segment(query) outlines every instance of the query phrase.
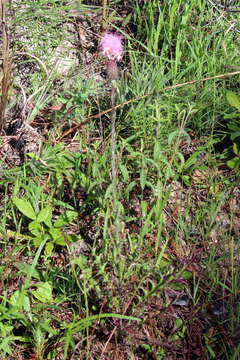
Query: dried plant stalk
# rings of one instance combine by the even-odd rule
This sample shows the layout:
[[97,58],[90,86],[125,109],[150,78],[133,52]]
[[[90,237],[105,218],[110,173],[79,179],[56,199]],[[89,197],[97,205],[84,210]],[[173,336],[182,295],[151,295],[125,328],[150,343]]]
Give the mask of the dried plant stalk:
[[105,29],[107,25],[107,5],[108,1],[106,0],[102,0],[102,28]]
[[0,130],[1,132],[5,125],[5,113],[8,100],[10,86],[11,86],[12,63],[12,56],[10,48],[10,42],[9,35],[7,27],[6,18],[6,6],[9,0],[0,0],[1,21],[2,39],[2,56],[3,60],[2,67],[1,92],[0,107]]

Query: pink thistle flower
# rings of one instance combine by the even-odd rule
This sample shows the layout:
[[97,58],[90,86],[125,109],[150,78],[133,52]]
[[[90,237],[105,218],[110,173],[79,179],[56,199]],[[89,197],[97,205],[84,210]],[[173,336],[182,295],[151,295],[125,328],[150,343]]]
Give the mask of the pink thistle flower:
[[123,51],[122,38],[120,35],[111,33],[105,33],[105,34],[102,38],[100,44],[100,48],[102,52],[103,55],[105,56],[110,60],[120,60],[122,56]]

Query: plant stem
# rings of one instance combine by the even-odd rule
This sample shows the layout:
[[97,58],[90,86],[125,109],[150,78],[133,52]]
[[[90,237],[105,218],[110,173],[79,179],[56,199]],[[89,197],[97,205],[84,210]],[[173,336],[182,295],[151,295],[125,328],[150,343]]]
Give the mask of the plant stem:
[[102,28],[105,29],[107,24],[107,0],[102,0],[103,7],[102,12]]
[[121,247],[119,242],[120,236],[120,215],[118,199],[118,173],[117,168],[116,147],[117,143],[116,128],[116,89],[114,81],[118,77],[117,64],[115,61],[109,61],[107,66],[108,78],[111,83],[111,105],[112,109],[111,116],[111,168],[112,190],[112,202],[113,214],[114,240],[114,249],[113,253],[114,258],[114,262],[118,268],[119,260],[120,249]]
[[111,168],[112,183],[116,186],[117,178],[116,158],[116,110],[115,106],[116,102],[116,90],[113,84],[111,86],[111,105],[113,109],[111,115],[111,162],[112,160]]
[[6,2],[2,0],[0,0],[0,8],[1,24],[3,47],[2,54],[3,52],[3,76],[1,80],[1,88],[0,111],[0,133],[3,128],[4,128],[5,122],[5,114],[8,98],[9,89],[11,84],[12,57],[11,54],[9,43],[9,36],[6,21],[6,8],[5,4]]

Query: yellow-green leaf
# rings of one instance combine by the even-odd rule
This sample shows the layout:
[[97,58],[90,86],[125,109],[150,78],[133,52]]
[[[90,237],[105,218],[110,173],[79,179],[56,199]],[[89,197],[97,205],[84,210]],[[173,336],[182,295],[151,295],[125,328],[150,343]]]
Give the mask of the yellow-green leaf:
[[48,242],[45,247],[44,252],[45,255],[47,256],[51,256],[54,246],[55,245],[51,242]]
[[31,204],[27,201],[23,199],[17,198],[13,198],[13,200],[12,200],[14,204],[18,209],[21,213],[32,220],[34,220],[36,219],[36,215],[34,210]]
[[235,93],[231,91],[227,91],[227,92],[226,96],[228,101],[230,105],[236,108],[240,111],[240,97]]

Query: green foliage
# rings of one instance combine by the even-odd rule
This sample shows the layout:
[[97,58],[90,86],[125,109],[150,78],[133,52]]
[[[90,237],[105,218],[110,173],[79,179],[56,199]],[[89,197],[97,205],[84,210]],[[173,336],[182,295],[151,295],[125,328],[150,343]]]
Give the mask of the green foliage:
[[64,236],[61,231],[61,228],[68,225],[78,217],[78,212],[68,210],[63,214],[57,217],[57,218],[53,223],[52,218],[52,208],[48,206],[40,210],[39,213],[36,213],[31,205],[31,203],[26,200],[17,198],[13,198],[13,202],[20,212],[32,221],[28,223],[28,228],[31,234],[28,238],[32,241],[35,246],[39,246],[44,240],[48,240],[45,247],[45,256],[51,256],[53,250],[55,245],[65,246],[67,241],[71,241],[71,237],[68,235]]
[[86,115],[86,111],[87,109],[85,105],[91,101],[91,96],[98,94],[98,87],[94,84],[92,80],[84,80],[77,78],[75,82],[75,88],[71,90],[66,89],[64,94],[57,97],[57,103],[64,104],[64,109],[62,112],[62,114],[71,125],[73,118],[78,123],[82,121]]
[[[223,88],[236,88],[236,79],[201,82],[169,91],[159,92],[163,87],[226,72],[226,67],[239,66],[235,27],[240,15],[230,11],[216,19],[216,10],[211,3],[201,0],[159,2],[158,0],[124,2],[119,0],[105,1],[96,5],[85,0],[76,3],[58,0],[31,2],[24,0],[20,3],[12,2],[16,31],[26,32],[26,40],[31,39],[31,52],[20,61],[37,68],[22,85],[28,104],[34,106],[27,116],[28,124],[41,132],[43,124],[42,145],[38,152],[30,151],[18,167],[1,158],[0,181],[0,291],[0,359],[12,358],[16,350],[38,359],[101,358],[114,356],[120,348],[122,358],[146,357],[161,359],[172,357],[187,343],[194,327],[198,328],[195,353],[201,353],[208,359],[215,357],[238,358],[239,346],[232,349],[225,343],[226,335],[235,346],[239,322],[239,244],[238,205],[234,198],[239,189],[222,170],[222,163],[213,151],[215,140],[212,134],[218,119],[226,113],[226,105],[223,100]],[[109,113],[95,118],[90,116],[110,107],[109,88],[99,76],[105,65],[96,54],[91,55],[97,48],[95,35],[99,30],[99,19],[103,9],[104,23],[124,36],[125,54],[119,66],[123,72],[116,83],[118,103],[129,102],[117,108],[117,185],[113,186],[110,169],[111,154]],[[59,79],[56,68],[51,63],[54,50],[66,36],[64,25],[70,23],[78,30],[81,41],[81,66],[70,78]],[[233,158],[228,161],[228,166],[238,172],[240,153],[239,142],[240,132],[239,121],[240,99],[236,93],[228,91],[227,100],[236,112],[225,115],[232,143]],[[219,301],[228,310],[217,316],[211,309]],[[15,49],[27,52],[21,35],[16,40]],[[4,136],[0,150],[4,154]],[[66,135],[65,131],[79,124]],[[184,296],[189,300],[176,302]],[[188,313],[195,314],[189,322]]]
[[230,137],[233,142],[233,144],[231,148],[233,153],[233,157],[229,160],[227,161],[227,165],[232,169],[233,169],[238,173],[239,173],[240,167],[240,97],[235,93],[231,91],[228,91],[226,95],[227,100],[231,106],[237,109],[239,113],[233,113],[225,115],[225,119],[229,120],[228,121],[227,125],[229,132]]

